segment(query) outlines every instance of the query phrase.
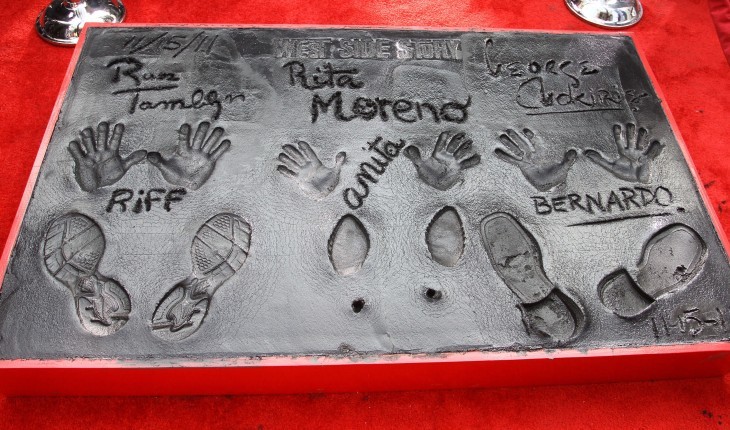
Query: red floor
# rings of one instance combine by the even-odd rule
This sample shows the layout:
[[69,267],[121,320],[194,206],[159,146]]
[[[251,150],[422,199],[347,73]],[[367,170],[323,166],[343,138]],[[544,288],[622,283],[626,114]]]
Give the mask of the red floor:
[[445,391],[326,395],[147,398],[14,398],[0,400],[1,429],[125,429],[142,428],[146,430],[169,429],[283,429],[316,428],[352,429],[369,428],[402,428],[429,429],[433,428],[484,429],[536,428],[623,429],[710,429],[730,427],[730,385],[719,380],[693,380],[678,382],[658,382],[556,387]]
[[[28,398],[0,399],[0,428],[78,428],[99,430],[129,428],[288,428],[311,427],[355,428],[411,427],[510,428],[518,427],[581,428],[716,428],[730,425],[730,378],[724,379],[629,383],[600,385],[399,393],[187,398]],[[729,203],[730,163],[726,162],[730,140],[730,70],[711,19],[707,0],[642,0],[646,15],[640,24],[632,29],[655,74],[725,230],[730,235],[730,207]],[[589,31],[594,28],[573,17],[560,0],[479,0],[465,1],[403,0],[308,2],[300,0],[198,1],[126,0],[129,23],[254,23],[552,29]],[[47,45],[34,35],[33,19],[49,0],[31,0],[4,3],[0,15],[5,41],[0,46],[0,80],[3,84],[0,106],[0,170],[3,174],[0,191],[0,244],[5,241],[72,51]],[[710,0],[717,5],[728,0]]]

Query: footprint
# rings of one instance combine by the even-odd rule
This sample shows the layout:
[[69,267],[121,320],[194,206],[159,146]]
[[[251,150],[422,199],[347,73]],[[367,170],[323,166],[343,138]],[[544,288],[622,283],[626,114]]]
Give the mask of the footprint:
[[452,207],[446,206],[439,211],[433,218],[426,231],[426,243],[433,260],[444,266],[453,267],[459,260],[463,254],[465,241],[463,225],[461,220],[456,210]]
[[350,275],[359,271],[366,258],[369,251],[370,243],[369,235],[362,224],[355,216],[349,214],[344,216],[339,220],[330,237],[328,244],[328,250],[331,262],[335,270],[341,275],[345,276]]
[[562,343],[569,341],[581,332],[585,323],[584,312],[575,300],[560,290],[555,288],[547,297],[533,304],[522,304],[518,305],[523,315],[523,321],[529,333],[533,333],[539,336],[547,337],[557,342]]
[[128,321],[131,308],[130,298],[127,292],[116,280],[105,277],[98,273],[97,269],[105,249],[105,239],[99,225],[87,216],[76,213],[69,213],[53,221],[46,232],[43,251],[45,265],[50,274],[57,280],[65,285],[73,293],[78,317],[83,328],[94,335],[103,336],[116,332]]
[[654,299],[646,294],[639,288],[625,269],[619,269],[609,275],[600,282],[599,287],[599,297],[603,305],[620,317],[629,318],[639,314],[653,303]]
[[652,236],[644,247],[637,270],[636,281],[624,268],[614,271],[601,281],[598,290],[599,297],[603,305],[620,317],[628,318],[637,316],[650,307],[652,303],[669,293],[677,291],[687,286],[697,275],[703,266],[707,256],[707,249],[705,243],[695,231],[686,225],[674,224],[664,228]]
[[555,342],[564,343],[577,337],[585,327],[586,322],[585,313],[578,302],[556,286],[548,279],[543,269],[541,252],[534,237],[513,217],[506,213],[497,212],[487,217],[481,223],[482,243],[496,272],[521,302],[518,306],[522,313],[524,323],[529,333],[550,339]]
[[191,249],[193,272],[189,277],[175,285],[165,295],[158,305],[152,317],[153,332],[163,339],[171,341],[185,339],[199,328],[207,314],[212,297],[215,291],[241,268],[249,254],[251,229],[250,225],[237,215],[223,213],[214,216],[203,224],[194,237]]

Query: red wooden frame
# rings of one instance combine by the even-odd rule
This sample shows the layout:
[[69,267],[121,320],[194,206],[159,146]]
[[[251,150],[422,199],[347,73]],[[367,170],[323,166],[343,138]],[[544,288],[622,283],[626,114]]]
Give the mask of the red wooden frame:
[[[730,373],[730,341],[693,344],[602,349],[582,351],[566,349],[523,352],[486,352],[476,351],[457,353],[338,356],[278,356],[251,358],[209,359],[190,361],[173,359],[161,360],[78,359],[58,360],[0,360],[0,395],[159,395],[368,391],[578,383],[719,376]],[[0,286],[2,281],[64,99],[86,36],[85,28],[74,52],[0,260]],[[128,27],[291,28],[283,25],[248,25],[136,24]],[[699,186],[700,194],[726,252],[730,249],[726,235],[703,187]],[[666,106],[665,112],[696,183],[701,183],[675,121]],[[642,51],[636,47],[659,99],[665,100]],[[604,32],[542,31],[546,33],[632,35],[628,33]],[[312,25],[299,28],[369,28],[396,29],[383,27],[320,26]],[[464,28],[439,28],[429,30],[472,31]],[[517,31],[509,28],[489,31]],[[94,27],[110,26],[105,24],[90,24]]]

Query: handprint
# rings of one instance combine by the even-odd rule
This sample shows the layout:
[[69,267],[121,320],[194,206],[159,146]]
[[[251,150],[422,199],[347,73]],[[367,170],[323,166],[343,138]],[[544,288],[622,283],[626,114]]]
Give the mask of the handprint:
[[408,146],[404,151],[405,155],[413,162],[420,178],[427,184],[441,191],[447,190],[463,179],[463,171],[479,164],[481,160],[480,156],[471,150],[473,141],[462,132],[457,133],[450,137],[450,132],[442,132],[438,138],[432,155],[426,159],[422,158],[420,150],[415,146]]
[[640,127],[637,134],[635,124],[628,123],[625,130],[621,125],[617,124],[613,127],[614,138],[618,151],[619,157],[613,161],[609,160],[595,150],[586,150],[585,155],[592,161],[610,172],[618,178],[628,181],[645,183],[649,181],[649,163],[660,154],[664,147],[659,141],[654,140],[647,146],[646,142],[648,133],[645,128]]
[[564,183],[568,173],[577,158],[577,151],[573,149],[568,150],[564,155],[562,161],[556,164],[548,164],[542,163],[542,157],[538,153],[538,149],[543,147],[544,143],[541,138],[537,137],[530,129],[525,128],[522,135],[515,130],[509,129],[499,137],[507,150],[500,147],[495,149],[495,155],[500,159],[516,166],[520,169],[524,177],[537,189],[541,191],[547,191],[559,184]]
[[282,175],[294,179],[302,190],[314,198],[318,199],[323,198],[330,194],[338,185],[341,168],[346,160],[346,152],[340,152],[336,155],[334,167],[330,168],[323,165],[316,154],[307,142],[299,141],[297,144],[298,148],[290,144],[283,145],[283,152],[279,154],[278,159],[282,164],[278,165],[277,169]]
[[81,141],[77,140],[71,141],[68,148],[75,162],[74,172],[78,183],[84,191],[93,191],[99,188],[116,183],[127,171],[130,167],[144,160],[146,155],[146,151],[140,150],[134,152],[123,160],[119,153],[119,148],[124,131],[124,125],[120,123],[114,126],[111,138],[108,137],[109,129],[109,122],[102,122],[98,124],[96,137],[91,127],[86,128],[80,133]]
[[206,141],[206,136],[210,127],[210,122],[201,122],[198,127],[191,142],[191,126],[187,123],[182,125],[178,132],[178,143],[177,148],[170,158],[166,159],[158,152],[150,152],[147,156],[148,161],[157,167],[168,182],[195,190],[201,187],[210,177],[219,158],[229,149],[231,142],[227,139],[220,141],[225,129],[219,127],[215,127]]

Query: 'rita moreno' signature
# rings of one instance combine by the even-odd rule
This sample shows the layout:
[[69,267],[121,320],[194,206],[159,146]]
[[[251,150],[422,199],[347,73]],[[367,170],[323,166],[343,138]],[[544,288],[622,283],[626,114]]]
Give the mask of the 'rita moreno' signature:
[[[230,104],[238,100],[244,102],[246,98],[243,93],[221,95],[215,90],[206,91],[197,87],[189,96],[152,100],[142,99],[142,93],[157,93],[172,90],[179,88],[180,75],[176,72],[160,71],[150,72],[144,70],[144,63],[132,57],[120,57],[114,59],[107,64],[107,68],[114,68],[115,72],[112,78],[112,83],[118,83],[124,80],[134,84],[132,87],[113,91],[112,95],[132,94],[128,111],[132,115],[138,110],[171,110],[180,109],[184,110],[191,109],[196,110],[206,108],[213,108],[212,120],[216,120],[220,117],[224,103]],[[144,83],[153,83],[157,85],[141,85]]]

